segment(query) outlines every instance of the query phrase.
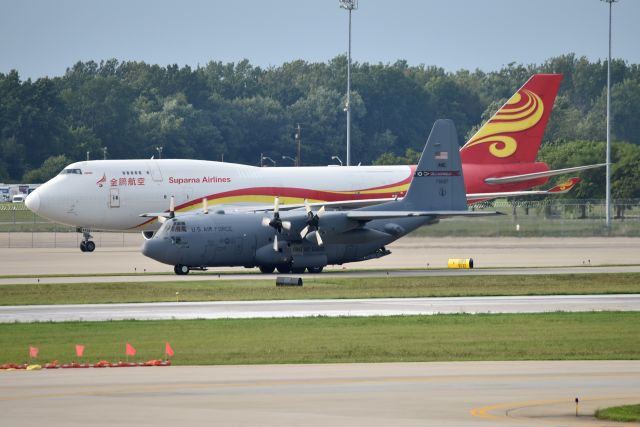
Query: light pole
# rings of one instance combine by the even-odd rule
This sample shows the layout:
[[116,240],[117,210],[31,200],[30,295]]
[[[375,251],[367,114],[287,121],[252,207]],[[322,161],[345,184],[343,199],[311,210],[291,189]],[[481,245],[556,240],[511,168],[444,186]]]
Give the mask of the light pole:
[[295,165],[299,167],[300,165],[301,167],[301,127],[300,123],[298,123],[296,128],[295,139],[297,145],[297,149]]
[[261,153],[261,167],[264,167],[264,163],[263,165],[264,160],[268,160],[268,161],[272,162],[274,167],[276,166],[276,161],[271,158],[267,156],[263,156]]
[[295,166],[297,166],[297,162],[296,159],[292,158],[293,157],[283,155],[282,157],[282,161],[283,160],[287,159],[292,161],[293,162]]
[[610,183],[611,171],[610,167],[611,163],[610,126],[611,121],[610,116],[610,97],[611,75],[611,56],[612,12],[612,4],[619,0],[601,0],[609,3],[609,21],[608,44],[607,92],[607,107],[606,128],[607,126],[606,135],[606,226],[610,231],[611,223],[611,185]]
[[106,160],[107,158],[107,147],[103,147],[103,159]]
[[341,159],[337,156],[332,156],[331,159],[333,160],[337,160],[340,164],[340,166],[343,166],[343,163]]
[[345,108],[347,115],[347,140],[346,163],[348,167],[350,164],[350,158],[351,116],[350,90],[351,80],[351,18],[352,10],[357,9],[358,5],[357,0],[339,0],[341,8],[348,10],[349,15],[348,38],[348,46],[347,91],[347,99]]
[[158,157],[159,155],[158,159],[162,159],[162,156],[163,146],[159,146],[155,148],[158,152]]

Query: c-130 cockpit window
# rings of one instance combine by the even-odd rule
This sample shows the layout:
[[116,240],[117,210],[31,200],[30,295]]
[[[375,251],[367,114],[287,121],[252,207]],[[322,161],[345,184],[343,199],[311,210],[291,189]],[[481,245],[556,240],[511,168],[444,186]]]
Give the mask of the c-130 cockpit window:
[[175,221],[171,226],[170,232],[186,232],[186,223],[182,221]]

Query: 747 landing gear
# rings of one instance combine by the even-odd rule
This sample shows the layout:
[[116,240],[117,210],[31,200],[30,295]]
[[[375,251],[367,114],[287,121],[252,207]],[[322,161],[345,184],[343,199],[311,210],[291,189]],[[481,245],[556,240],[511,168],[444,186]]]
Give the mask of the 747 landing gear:
[[96,246],[94,242],[89,240],[90,241],[84,241],[80,243],[80,250],[83,252],[92,252],[94,251]]
[[83,240],[80,244],[80,250],[83,252],[92,252],[94,251],[96,247],[95,243],[91,240],[92,236],[89,231],[90,230],[83,230],[85,229],[81,230],[81,231],[83,235]]

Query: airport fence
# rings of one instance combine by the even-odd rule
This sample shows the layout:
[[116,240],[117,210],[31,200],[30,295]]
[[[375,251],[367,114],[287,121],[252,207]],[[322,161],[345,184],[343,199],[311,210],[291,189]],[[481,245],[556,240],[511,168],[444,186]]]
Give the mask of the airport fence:
[[601,236],[640,237],[640,199],[616,200],[612,202],[612,214],[611,229],[607,228],[605,223],[606,207],[604,200],[573,200],[567,199],[517,200],[500,199],[476,204],[470,208],[474,210],[497,211],[503,215],[474,218],[466,218],[458,217],[443,219],[435,227],[423,227],[415,232],[416,235],[474,237],[588,237]]
[[[475,218],[462,218],[458,217],[443,219],[436,225],[426,226],[414,232],[415,236],[454,237],[572,237],[615,236],[640,237],[640,199],[620,200],[613,201],[612,225],[610,231],[605,225],[605,200],[570,200],[566,199],[516,200],[488,201],[473,205],[471,209],[477,210],[498,211],[504,215]],[[28,210],[23,204],[3,203],[0,207],[0,247],[6,248],[35,247],[78,247],[82,239],[82,235],[76,232],[76,228],[55,223],[41,217]],[[93,239],[99,247],[125,247],[138,246],[144,241],[140,233],[105,232],[93,232]]]
[[[55,223],[39,216],[28,210],[24,204],[15,203],[0,203],[0,248],[78,248],[82,239],[82,234],[77,232],[75,227]],[[93,240],[98,247],[127,247],[138,246],[144,241],[140,233],[106,232],[92,232]]]

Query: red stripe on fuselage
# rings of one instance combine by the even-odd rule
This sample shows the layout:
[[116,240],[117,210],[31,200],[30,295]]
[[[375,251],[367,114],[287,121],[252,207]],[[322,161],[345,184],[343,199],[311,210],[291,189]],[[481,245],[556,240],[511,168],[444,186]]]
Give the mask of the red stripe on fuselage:
[[[329,202],[385,198],[389,198],[397,196],[402,197],[406,191],[406,189],[400,191],[376,192],[372,192],[400,186],[407,185],[411,182],[416,166],[409,166],[410,172],[407,177],[401,181],[381,186],[345,191],[337,191],[319,190],[291,187],[255,187],[233,190],[211,194],[197,198],[176,206],[176,211],[183,210],[198,204],[202,203],[202,199],[206,199],[214,205],[216,200],[220,199],[233,197],[252,196],[261,197],[259,196],[284,197],[315,200]],[[139,228],[145,226],[156,219],[152,218],[132,228]]]

